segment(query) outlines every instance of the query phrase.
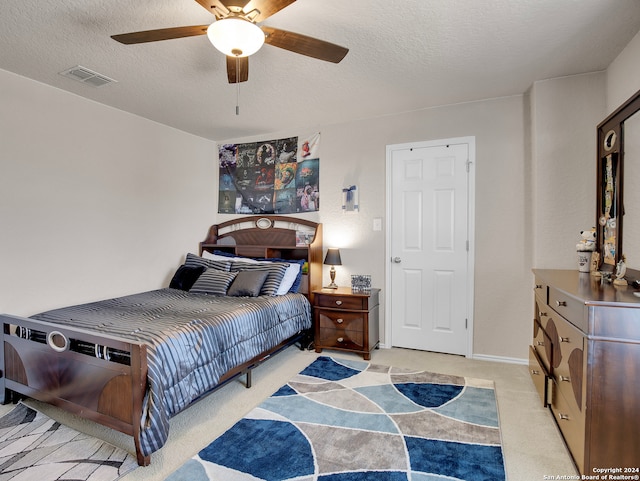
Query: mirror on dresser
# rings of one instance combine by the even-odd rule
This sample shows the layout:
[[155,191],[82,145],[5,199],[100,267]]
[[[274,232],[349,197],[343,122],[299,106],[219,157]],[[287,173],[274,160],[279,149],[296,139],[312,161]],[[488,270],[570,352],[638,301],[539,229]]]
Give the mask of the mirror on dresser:
[[600,271],[614,272],[618,262],[625,256],[627,266],[635,269],[628,269],[628,277],[637,280],[640,267],[640,91],[635,94],[602,122],[598,126],[597,208],[596,212],[597,250],[600,255]]

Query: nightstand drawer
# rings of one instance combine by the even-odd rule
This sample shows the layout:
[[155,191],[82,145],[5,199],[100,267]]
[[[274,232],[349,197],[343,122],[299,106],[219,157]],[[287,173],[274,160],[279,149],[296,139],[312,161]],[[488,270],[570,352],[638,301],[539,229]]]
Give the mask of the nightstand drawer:
[[320,309],[318,312],[318,318],[321,330],[323,328],[364,331],[364,315],[361,313],[353,313],[342,311],[333,311]]
[[340,296],[329,294],[316,294],[315,301],[315,305],[318,307],[322,307],[351,310],[368,310],[367,306],[368,298],[364,297],[346,296]]
[[320,338],[319,340],[322,346],[326,348],[339,348],[351,350],[362,350],[364,346],[364,333],[361,331],[350,331],[339,329],[320,328]]

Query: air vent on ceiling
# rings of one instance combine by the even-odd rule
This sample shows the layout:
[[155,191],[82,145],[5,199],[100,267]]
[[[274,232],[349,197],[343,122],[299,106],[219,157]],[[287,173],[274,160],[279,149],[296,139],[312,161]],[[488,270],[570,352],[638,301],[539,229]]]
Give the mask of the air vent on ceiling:
[[110,83],[117,82],[117,81],[106,76],[98,73],[82,66],[78,65],[59,73],[64,76],[90,85],[96,87],[100,87]]

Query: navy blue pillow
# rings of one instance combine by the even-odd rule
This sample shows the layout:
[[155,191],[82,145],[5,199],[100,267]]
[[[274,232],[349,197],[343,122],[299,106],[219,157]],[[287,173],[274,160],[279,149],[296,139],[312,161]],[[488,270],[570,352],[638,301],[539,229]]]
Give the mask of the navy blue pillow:
[[214,250],[213,254],[222,256],[227,257],[242,257],[244,256],[240,256],[234,253],[226,252],[227,251]]
[[206,266],[189,266],[183,265],[178,268],[171,281],[169,287],[186,291],[190,289],[203,272],[206,270]]

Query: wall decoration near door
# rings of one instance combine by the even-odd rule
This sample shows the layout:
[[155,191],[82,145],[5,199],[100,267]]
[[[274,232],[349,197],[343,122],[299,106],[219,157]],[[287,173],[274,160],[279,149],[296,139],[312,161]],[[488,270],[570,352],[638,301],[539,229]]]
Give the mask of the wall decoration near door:
[[219,146],[219,194],[218,213],[227,214],[284,214],[319,211],[319,155],[320,133],[315,133],[306,137],[295,137],[239,144],[224,144]]

